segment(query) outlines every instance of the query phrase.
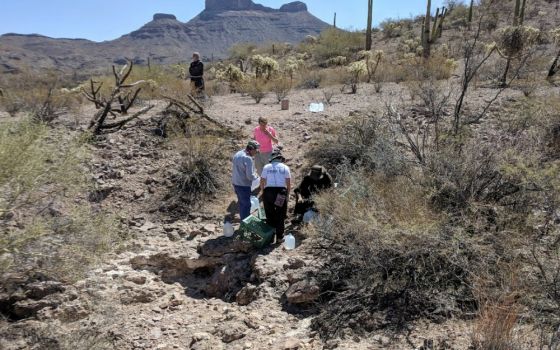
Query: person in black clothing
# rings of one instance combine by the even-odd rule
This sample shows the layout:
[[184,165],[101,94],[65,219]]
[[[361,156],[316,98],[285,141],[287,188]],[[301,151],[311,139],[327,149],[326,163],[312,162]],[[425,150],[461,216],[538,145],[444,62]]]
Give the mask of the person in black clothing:
[[301,222],[302,217],[305,212],[310,209],[313,209],[315,204],[312,198],[313,195],[325,189],[332,187],[333,183],[332,178],[323,166],[318,165],[314,165],[308,175],[305,176],[299,186],[293,191],[296,195],[296,204],[294,209],[294,213],[297,217],[293,222]]
[[191,87],[193,95],[197,96],[201,94],[204,89],[204,81],[203,77],[204,71],[204,66],[200,59],[200,55],[198,52],[194,52],[192,57],[192,61],[189,68],[189,72],[191,81]]

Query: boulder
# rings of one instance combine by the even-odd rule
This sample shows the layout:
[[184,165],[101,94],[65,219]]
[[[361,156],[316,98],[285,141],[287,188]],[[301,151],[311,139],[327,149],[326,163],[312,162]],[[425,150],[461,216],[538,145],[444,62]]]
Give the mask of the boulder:
[[295,283],[290,286],[286,292],[286,296],[287,300],[290,304],[302,304],[312,302],[316,300],[319,296],[320,292],[320,288],[315,281],[304,280]]
[[245,306],[249,304],[256,299],[257,287],[251,284],[248,284],[239,291],[236,296],[236,301],[238,305]]
[[27,289],[26,293],[26,297],[36,300],[38,300],[52,294],[64,292],[65,290],[64,286],[60,282],[50,281],[45,281],[43,282],[37,282],[29,284],[25,287]]
[[251,273],[250,262],[250,258],[240,259],[232,258],[221,267],[216,269],[214,273],[208,282],[206,288],[206,293],[212,297],[222,297],[234,294],[240,289],[243,282],[248,280]]
[[220,237],[220,238],[208,240],[198,247],[198,251],[200,255],[211,257],[219,257],[223,256],[227,254],[238,253],[248,253],[252,248],[251,243],[243,241],[225,237]]

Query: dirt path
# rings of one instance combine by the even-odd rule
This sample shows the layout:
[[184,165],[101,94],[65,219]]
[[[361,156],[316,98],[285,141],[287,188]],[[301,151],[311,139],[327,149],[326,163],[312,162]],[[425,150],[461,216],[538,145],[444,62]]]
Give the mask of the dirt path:
[[[467,325],[460,322],[438,325],[421,322],[412,326],[407,340],[405,334],[390,340],[389,335],[377,334],[368,339],[351,338],[324,344],[310,328],[312,317],[309,307],[297,309],[287,303],[285,293],[291,285],[306,280],[306,272],[319,268],[305,241],[294,251],[287,251],[280,247],[270,247],[256,253],[221,237],[223,217],[234,198],[232,191],[225,191],[211,200],[199,210],[179,218],[171,218],[161,213],[161,191],[171,178],[170,170],[181,158],[163,139],[153,135],[153,124],[148,116],[118,133],[112,134],[95,148],[94,175],[97,182],[97,199],[101,207],[121,212],[121,222],[129,227],[132,238],[120,253],[115,253],[106,264],[91,272],[88,277],[67,290],[73,297],[61,303],[58,308],[38,313],[38,317],[54,333],[76,334],[75,348],[84,348],[84,341],[99,342],[108,337],[112,347],[122,349],[318,349],[338,347],[342,349],[399,349],[422,345],[424,339],[446,341],[455,349],[466,348],[468,342]],[[259,116],[266,116],[279,133],[288,165],[292,168],[297,183],[306,167],[303,156],[307,148],[312,145],[330,122],[349,115],[353,111],[382,111],[387,96],[397,96],[401,90],[397,85],[388,85],[382,94],[373,94],[373,86],[367,86],[354,95],[336,95],[323,113],[307,112],[308,103],[321,101],[323,92],[316,90],[299,91],[290,96],[290,110],[282,111],[271,94],[258,105],[248,97],[233,95],[213,97],[207,114],[241,131],[248,137],[239,141],[239,149],[248,140]],[[20,323],[20,329],[40,326],[32,319]],[[14,341],[7,349],[26,348],[16,346]]]

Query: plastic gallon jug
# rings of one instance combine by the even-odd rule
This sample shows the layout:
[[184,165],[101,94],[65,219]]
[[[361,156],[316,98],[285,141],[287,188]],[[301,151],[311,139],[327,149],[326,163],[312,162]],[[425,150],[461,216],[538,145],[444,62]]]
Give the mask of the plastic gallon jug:
[[323,103],[311,103],[309,107],[309,111],[315,113],[319,112],[323,112],[324,111],[324,107]]
[[251,191],[253,191],[257,189],[260,185],[260,177],[259,177],[253,181],[251,187]]
[[309,223],[314,220],[317,214],[316,213],[316,212],[311,209],[310,209],[306,211],[303,216],[303,222],[305,223]]
[[257,197],[255,196],[251,196],[250,198],[251,208],[250,206],[250,211],[251,213],[258,210],[260,207],[259,201]]
[[295,249],[296,243],[295,237],[294,237],[291,233],[284,237],[284,245],[285,249],[290,250],[291,250]]
[[224,224],[223,233],[225,237],[232,237],[234,234],[234,228],[232,223],[228,221],[227,220]]

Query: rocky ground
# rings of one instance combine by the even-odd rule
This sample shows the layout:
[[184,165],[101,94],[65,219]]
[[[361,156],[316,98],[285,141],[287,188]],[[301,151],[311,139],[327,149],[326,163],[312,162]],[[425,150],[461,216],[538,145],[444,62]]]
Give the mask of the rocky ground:
[[[79,348],[154,349],[317,349],[330,348],[351,349],[467,349],[469,344],[470,324],[453,320],[443,324],[420,321],[401,334],[381,333],[365,337],[324,342],[310,329],[313,305],[319,291],[308,274],[321,266],[310,251],[304,233],[297,232],[298,248],[287,252],[280,244],[256,252],[244,243],[222,237],[222,221],[235,197],[229,187],[187,216],[173,217],[159,210],[169,182],[169,170],[180,158],[171,145],[153,133],[154,123],[152,118],[164,107],[162,103],[154,112],[94,146],[94,176],[98,186],[90,199],[100,206],[117,211],[133,237],[101,266],[90,272],[87,278],[73,285],[39,281],[28,286],[25,291],[14,291],[12,298],[17,298],[13,312],[18,321],[0,321],[0,349],[43,349],[45,339],[65,335],[63,346]],[[290,96],[290,109],[282,112],[271,94],[258,106],[249,98],[237,94],[213,97],[208,112],[210,116],[244,133],[248,137],[234,140],[240,148],[248,138],[259,116],[266,116],[278,131],[289,164],[299,180],[306,166],[303,154],[330,122],[360,111],[381,111],[388,99],[407,98],[399,85],[387,85],[381,94],[373,94],[373,86],[365,86],[357,95],[337,94],[322,113],[307,112],[308,103],[323,99],[320,90],[299,91]],[[33,329],[43,336],[42,340],[28,336]],[[510,92],[503,98],[514,98],[518,92]]]

